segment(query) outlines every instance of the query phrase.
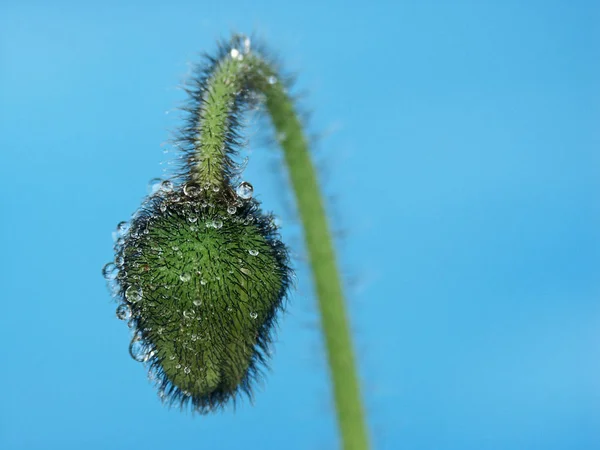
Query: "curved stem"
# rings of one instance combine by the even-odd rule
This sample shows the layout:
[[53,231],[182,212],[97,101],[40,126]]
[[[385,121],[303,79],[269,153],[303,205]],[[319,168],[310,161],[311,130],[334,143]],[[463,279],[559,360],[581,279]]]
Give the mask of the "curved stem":
[[227,149],[224,144],[230,128],[231,116],[237,96],[248,90],[264,94],[266,106],[284,152],[302,223],[318,300],[338,420],[344,449],[368,449],[368,436],[360,394],[359,384],[341,283],[322,199],[315,170],[311,161],[308,144],[292,102],[283,84],[277,81],[276,72],[266,60],[254,52],[242,54],[235,48],[216,64],[207,84],[197,128],[198,134],[195,145],[197,161],[202,161],[196,166],[194,175],[199,183],[222,184],[226,182]]

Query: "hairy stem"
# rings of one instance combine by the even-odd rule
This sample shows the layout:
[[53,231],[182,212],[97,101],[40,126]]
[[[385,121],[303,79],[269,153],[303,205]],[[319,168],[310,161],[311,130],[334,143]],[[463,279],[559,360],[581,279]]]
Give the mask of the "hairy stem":
[[311,161],[308,143],[290,97],[286,93],[285,86],[278,81],[275,69],[257,53],[240,51],[233,49],[231,54],[224,56],[209,79],[197,127],[196,152],[195,158],[197,162],[193,176],[200,183],[219,185],[226,183],[227,148],[225,144],[237,95],[247,95],[248,91],[264,95],[266,106],[285,155],[302,222],[317,294],[338,420],[344,449],[368,449],[368,434],[360,394],[359,383],[340,278],[322,199],[314,167]]

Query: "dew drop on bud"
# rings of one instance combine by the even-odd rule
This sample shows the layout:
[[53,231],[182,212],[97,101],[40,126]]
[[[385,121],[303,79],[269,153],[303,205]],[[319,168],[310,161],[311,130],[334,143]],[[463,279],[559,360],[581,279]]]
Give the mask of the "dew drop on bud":
[[128,301],[132,303],[135,303],[141,300],[143,293],[142,289],[133,286],[129,286],[126,290],[125,292],[125,296]]
[[173,183],[169,180],[163,180],[161,184],[161,189],[165,191],[169,192],[173,190]]
[[112,280],[116,279],[118,273],[118,269],[116,265],[112,262],[105,265],[102,270],[103,277],[108,280]]
[[228,214],[232,215],[236,213],[237,209],[236,206],[230,205],[227,209]]
[[116,315],[118,319],[123,320],[128,320],[131,316],[131,311],[128,305],[124,304],[122,304],[117,307],[116,311]]
[[188,273],[183,273],[185,274],[181,274],[179,277],[182,282],[186,282],[190,281],[191,277],[192,276]]
[[272,85],[276,83],[277,79],[275,76],[271,75],[272,76],[269,76],[267,80],[270,85]]
[[145,346],[143,342],[140,337],[135,336],[132,340],[129,347],[129,351],[131,356],[135,361],[139,362],[143,362],[147,360],[148,354],[146,350]]
[[238,186],[238,187],[236,191],[238,196],[243,199],[246,200],[252,198],[253,192],[253,186],[249,183],[245,181]]
[[189,183],[184,185],[183,190],[184,194],[189,197],[193,197],[198,195],[200,191],[200,189],[197,185],[191,184],[190,185]]
[[258,316],[259,315],[255,312],[250,312],[250,316],[252,319],[256,319]]
[[257,250],[251,249],[253,250],[249,250],[249,254],[253,256],[257,256],[259,253],[259,251]]
[[152,195],[159,191],[161,188],[162,179],[160,178],[154,178],[149,181],[148,186],[148,192],[151,196]]
[[124,236],[127,232],[128,231],[130,226],[128,222],[126,221],[122,221],[117,225],[116,232],[119,237],[120,237]]

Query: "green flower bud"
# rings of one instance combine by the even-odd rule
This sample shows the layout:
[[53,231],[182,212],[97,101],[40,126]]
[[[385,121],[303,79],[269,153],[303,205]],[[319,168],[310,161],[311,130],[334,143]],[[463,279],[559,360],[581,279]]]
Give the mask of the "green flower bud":
[[203,187],[191,184],[173,187],[167,182],[166,187],[151,196],[135,216],[130,226],[118,240],[115,249],[119,265],[116,277],[122,318],[128,318],[134,331],[130,351],[133,358],[148,364],[162,396],[168,403],[192,404],[194,410],[206,412],[220,406],[240,390],[250,394],[250,382],[258,373],[259,363],[264,363],[276,314],[282,305],[291,277],[286,249],[279,239],[272,217],[261,212],[258,202],[247,197],[249,183],[243,183],[239,197],[229,189],[221,192],[210,186]]

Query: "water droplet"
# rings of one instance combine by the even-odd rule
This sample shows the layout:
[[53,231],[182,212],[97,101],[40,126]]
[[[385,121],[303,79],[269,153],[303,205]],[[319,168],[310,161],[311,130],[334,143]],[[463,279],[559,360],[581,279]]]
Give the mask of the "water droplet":
[[249,269],[245,268],[240,268],[240,271],[245,274],[248,275],[250,275],[251,271]]
[[171,247],[173,251],[178,251],[179,249],[179,247],[177,246],[173,246]]
[[129,320],[131,316],[131,311],[128,305],[124,304],[122,304],[117,307],[116,311],[116,315],[118,319],[123,320]]
[[243,42],[243,50],[244,54],[248,54],[250,52],[251,48],[251,41],[249,37],[244,37]]
[[131,356],[135,361],[140,362],[145,362],[148,358],[148,353],[143,341],[139,336],[135,336],[132,340],[129,347],[129,351]]
[[243,199],[246,200],[251,198],[253,194],[253,186],[249,183],[245,181],[238,186],[238,187],[236,191],[238,196]]
[[183,273],[185,274],[181,274],[179,277],[182,282],[186,282],[190,281],[191,277],[192,276],[188,273]]
[[212,188],[213,192],[219,192],[220,188],[218,185],[214,185]]
[[228,214],[235,214],[237,210],[236,206],[230,205],[227,209]]
[[173,189],[173,183],[169,180],[163,180],[161,184],[161,190],[168,192],[172,191]]
[[196,196],[200,193],[200,189],[197,185],[191,184],[185,184],[183,188],[183,191],[186,196],[192,197]]
[[102,270],[103,277],[108,280],[115,280],[118,274],[118,270],[117,265],[111,262],[105,265]]
[[117,266],[120,267],[122,267],[124,263],[124,258],[122,256],[118,256],[115,261]]
[[149,181],[148,186],[148,194],[153,195],[158,192],[161,188],[161,184],[163,180],[160,178],[153,178]]
[[272,76],[269,76],[267,80],[270,85],[272,85],[276,83],[277,82],[277,78],[275,76],[271,75]]
[[259,251],[257,250],[251,249],[250,251],[249,249],[249,254],[253,256],[257,256],[259,253]]
[[207,281],[203,279],[201,279],[200,282],[200,284],[204,286],[205,285],[207,284]]
[[200,299],[195,299],[193,302],[194,305],[198,307],[202,305],[202,300]]
[[243,57],[240,53],[238,49],[234,48],[233,47],[230,51],[230,54],[233,59],[243,59]]
[[256,319],[258,316],[259,315],[255,312],[250,312],[250,316],[252,319]]
[[207,220],[205,224],[206,228],[210,228],[214,227],[214,221],[210,220]]
[[181,368],[181,364],[177,364],[175,367],[177,368],[175,369],[180,369]]
[[171,360],[171,361],[175,360],[176,356],[175,358],[175,355],[171,355],[170,357],[169,355],[169,360]]
[[190,223],[194,223],[197,222],[198,218],[194,216],[190,216],[189,218],[188,216],[188,220]]
[[165,211],[166,213],[167,206],[165,202],[164,202],[162,203],[161,203],[159,207],[160,211],[164,213]]
[[129,302],[134,303],[135,303],[139,302],[142,298],[143,294],[143,290],[140,288],[132,286],[130,286],[126,289],[125,294],[125,296]]
[[117,225],[116,232],[119,237],[125,236],[124,235],[126,234],[130,227],[130,224],[126,221],[122,221]]
[[190,368],[186,366],[184,369],[184,373],[187,374],[189,374],[191,372]]
[[214,228],[218,229],[222,228],[223,224],[223,221],[221,220],[217,220],[213,222],[213,224]]

